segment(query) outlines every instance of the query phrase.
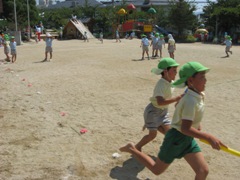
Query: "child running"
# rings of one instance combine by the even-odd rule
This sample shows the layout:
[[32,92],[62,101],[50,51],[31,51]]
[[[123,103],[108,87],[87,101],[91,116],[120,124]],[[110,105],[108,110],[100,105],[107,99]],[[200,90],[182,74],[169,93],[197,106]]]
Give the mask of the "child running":
[[188,90],[178,103],[175,110],[172,122],[172,127],[166,134],[162,145],[160,148],[157,159],[155,160],[140,151],[135,147],[133,143],[130,143],[120,148],[120,151],[130,153],[156,175],[158,175],[164,172],[176,158],[184,158],[192,168],[196,174],[195,177],[196,180],[205,180],[209,172],[207,163],[205,160],[200,148],[194,138],[202,139],[208,141],[214,149],[220,150],[220,146],[226,147],[219,139],[210,134],[201,131],[201,122],[204,110],[204,93],[206,82],[206,74],[209,70],[209,68],[205,67],[201,64],[197,62],[188,62],[182,66],[179,72],[180,79],[179,79],[172,84],[181,87],[187,86]]
[[174,39],[173,38],[172,34],[169,34],[168,37],[169,38],[168,43],[168,51],[171,58],[174,59],[174,52],[176,49],[176,44]]
[[148,60],[150,60],[149,53],[149,41],[146,35],[143,34],[141,37],[142,37],[141,42],[140,48],[141,46],[142,48],[142,59],[140,60],[144,60],[144,59],[145,51],[148,57]]
[[144,119],[145,123],[143,129],[147,128],[149,130],[148,134],[143,137],[136,145],[135,147],[140,151],[141,151],[142,147],[154,139],[157,135],[158,131],[164,134],[170,129],[170,124],[171,122],[169,118],[168,107],[169,104],[179,101],[180,97],[182,96],[172,97],[173,89],[170,83],[174,80],[177,73],[177,68],[179,65],[176,61],[171,58],[163,58],[159,63],[157,68],[152,69],[153,74],[161,75],[160,79],[157,83],[155,87],[153,92],[153,96],[150,98],[150,102],[145,109],[144,114]]
[[10,48],[11,50],[12,59],[12,63],[16,62],[17,54],[16,46],[17,46],[15,39],[15,37],[13,36],[11,36]]
[[228,36],[230,35],[226,36],[226,40],[224,42],[225,46],[226,45],[225,49],[226,55],[226,57],[229,57],[228,51],[229,52],[232,54],[232,51],[229,50],[232,48],[232,41],[230,40],[232,40],[230,36]]

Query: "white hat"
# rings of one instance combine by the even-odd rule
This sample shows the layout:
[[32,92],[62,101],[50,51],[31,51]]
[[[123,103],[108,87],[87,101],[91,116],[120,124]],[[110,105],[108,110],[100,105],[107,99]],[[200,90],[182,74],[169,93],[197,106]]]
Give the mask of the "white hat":
[[48,37],[52,37],[53,36],[49,33],[46,33],[47,38]]

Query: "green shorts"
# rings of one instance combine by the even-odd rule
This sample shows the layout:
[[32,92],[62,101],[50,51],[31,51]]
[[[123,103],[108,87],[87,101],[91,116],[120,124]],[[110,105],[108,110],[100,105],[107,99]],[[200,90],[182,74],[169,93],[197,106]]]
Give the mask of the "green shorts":
[[183,134],[177,130],[173,128],[169,130],[165,136],[162,146],[161,145],[160,150],[158,156],[160,160],[164,162],[169,164],[173,162],[175,158],[178,158],[179,159],[183,157],[187,154],[192,153],[201,152],[201,150],[197,143],[194,139],[193,137],[187,136]]

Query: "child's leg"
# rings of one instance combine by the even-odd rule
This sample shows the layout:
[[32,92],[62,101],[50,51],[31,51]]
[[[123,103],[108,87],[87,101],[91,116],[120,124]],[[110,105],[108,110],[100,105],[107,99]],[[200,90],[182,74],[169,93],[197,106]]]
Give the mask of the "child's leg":
[[202,153],[203,152],[198,152],[196,153],[192,153],[188,154],[184,157],[185,159],[190,165],[196,174],[195,179],[196,180],[205,180],[209,172],[207,163],[206,162]]
[[12,62],[14,63],[16,60],[16,55],[15,53],[12,57]]
[[155,51],[155,57],[158,57],[158,48],[156,48]]
[[158,131],[165,135],[170,128],[170,125],[162,125],[158,127]]
[[154,139],[155,139],[155,138],[157,135],[157,130],[149,130],[149,133],[142,138],[136,145],[135,147],[140,151],[141,151],[141,148],[148,143]]
[[158,50],[160,51],[160,58],[162,58],[162,49]]
[[148,61],[149,59],[149,53],[147,49],[146,52],[146,53],[148,57]]
[[50,59],[52,59],[52,52],[50,52]]
[[226,52],[227,57],[229,57],[229,53],[228,55],[229,50],[227,46],[225,49],[225,54]]
[[142,53],[142,59],[144,59],[145,50],[143,50]]
[[124,146],[119,149],[122,152],[127,152],[133,155],[134,159],[135,158],[145,166],[152,172],[156,175],[158,175],[162,173],[168,168],[170,164],[163,163],[158,157],[155,162],[152,158],[138,150],[135,147],[133,143],[130,143]]
[[43,60],[47,60],[47,58],[48,52],[46,50],[45,55],[45,59]]

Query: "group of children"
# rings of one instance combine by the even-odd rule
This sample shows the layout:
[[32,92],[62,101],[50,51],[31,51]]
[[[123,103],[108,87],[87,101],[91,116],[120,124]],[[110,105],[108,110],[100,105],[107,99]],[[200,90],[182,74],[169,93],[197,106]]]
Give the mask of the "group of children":
[[[13,62],[12,63],[16,62],[17,55],[17,51],[16,48],[17,44],[15,40],[15,37],[14,36],[10,36],[10,37],[6,34],[1,34],[0,37],[0,46],[2,46],[3,44],[4,50],[4,54],[6,55],[6,59],[5,60],[9,62]],[[10,56],[11,53],[11,58]]]
[[[158,33],[154,33],[156,34],[151,37],[152,40],[150,44],[149,40],[145,34],[142,35],[141,43],[140,47],[142,47],[142,60],[144,60],[145,52],[149,60],[150,60],[149,53],[149,46],[152,46],[152,58],[159,57],[158,55],[158,51],[160,54],[160,58],[162,58],[162,51],[163,45],[165,49],[165,44],[164,35]],[[168,52],[171,58],[174,59],[174,52],[176,49],[176,45],[175,40],[174,40],[172,35],[170,33],[168,36]]]
[[[180,68],[178,80],[174,81],[177,73],[177,69],[179,65],[173,58],[164,58],[160,60],[157,68],[152,69],[153,73],[161,76],[154,89],[152,97],[149,98],[150,102],[144,110],[144,129],[148,128],[148,134],[143,137],[137,144],[129,143],[119,149],[122,152],[126,152],[131,154],[139,161],[156,175],[163,173],[175,159],[179,159],[183,157],[193,169],[195,173],[195,179],[200,180],[205,180],[209,172],[207,163],[202,153],[200,148],[194,138],[201,139],[208,141],[214,149],[220,150],[221,146],[226,147],[219,139],[210,134],[201,131],[201,123],[204,111],[204,94],[205,86],[207,81],[206,74],[210,69],[197,62],[187,62]],[[154,139],[159,131],[165,135],[163,142],[161,146],[156,160],[154,160],[149,156],[142,152],[142,147]],[[187,87],[181,96],[172,97],[174,87]],[[173,117],[171,122],[168,113],[168,105],[175,103],[175,109]]]

